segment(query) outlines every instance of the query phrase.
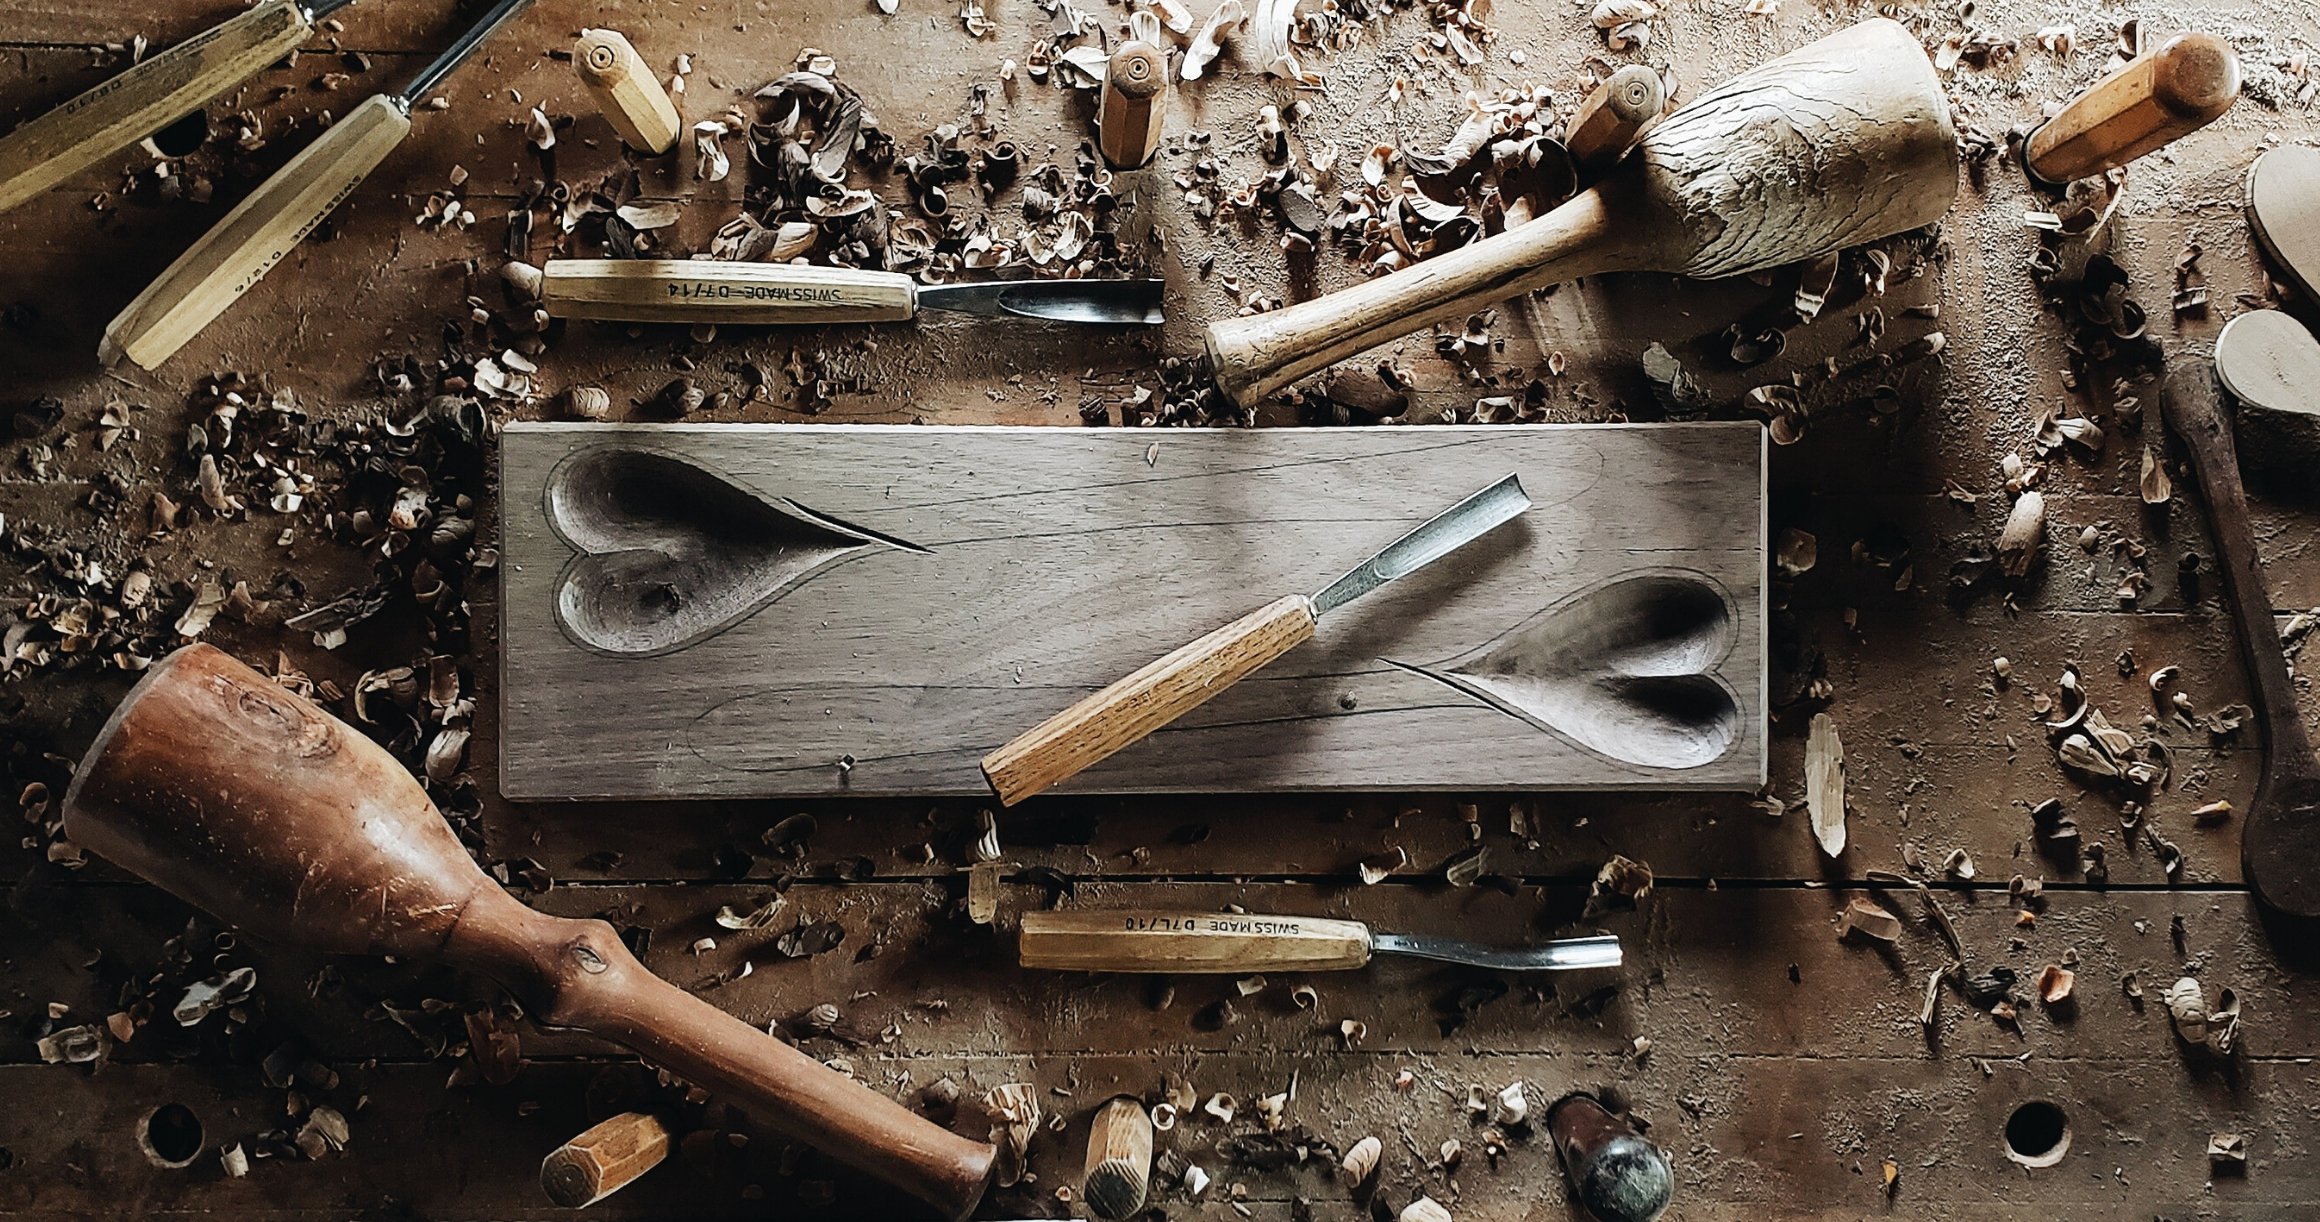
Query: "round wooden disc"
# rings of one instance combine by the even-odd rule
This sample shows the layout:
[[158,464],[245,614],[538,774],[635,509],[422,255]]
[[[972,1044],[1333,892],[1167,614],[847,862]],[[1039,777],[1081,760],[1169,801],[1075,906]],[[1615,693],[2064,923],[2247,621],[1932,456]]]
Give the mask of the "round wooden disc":
[[2251,166],[2248,189],[2250,227],[2285,278],[2308,298],[2320,299],[2320,149],[2290,145],[2265,152]]
[[2225,387],[2244,404],[2272,411],[2320,415],[2320,342],[2302,324],[2279,310],[2258,310],[2236,317],[2225,326],[2216,341],[2215,359],[2217,374]]

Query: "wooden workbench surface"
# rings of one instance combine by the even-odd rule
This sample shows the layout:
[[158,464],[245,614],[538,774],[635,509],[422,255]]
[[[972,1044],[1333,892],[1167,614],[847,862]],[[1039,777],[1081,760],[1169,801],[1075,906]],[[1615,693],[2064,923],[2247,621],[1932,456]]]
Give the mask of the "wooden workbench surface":
[[[1620,276],[1501,306],[1481,383],[1413,336],[1389,351],[1416,376],[1413,420],[1514,392],[1560,355],[1540,415],[1554,421],[1662,418],[1638,358],[1664,342],[1730,418],[1745,392],[1852,346],[1875,307],[1896,341],[1942,330],[1943,356],[1896,372],[1885,411],[1842,411],[1772,455],[1773,527],[1816,535],[1819,563],[1784,586],[1783,666],[1827,686],[1773,691],[1772,793],[1801,800],[1806,720],[1825,708],[1849,748],[1850,847],[1825,859],[1800,807],[1775,816],[1745,795],[1045,799],[997,820],[1008,881],[998,929],[961,913],[978,802],[514,806],[498,800],[496,616],[489,577],[468,581],[475,631],[453,649],[477,706],[463,773],[437,781],[490,864],[543,910],[613,918],[659,972],[903,1099],[946,1077],[967,1093],[1028,1081],[1064,1127],[1035,1138],[1027,1183],[994,1192],[979,1217],[1063,1216],[1094,1106],[1174,1080],[1241,1101],[1231,1123],[1191,1116],[1160,1141],[1215,1178],[1201,1198],[1156,1191],[1169,1216],[1385,1217],[1426,1192],[1467,1220],[1560,1216],[1565,1193],[1544,1134],[1517,1129],[1492,1160],[1468,1093],[1524,1082],[1534,1108],[1574,1087],[1622,1092],[1677,1165],[1677,1218],[2296,1218],[2320,1214],[2320,1014],[2313,976],[2283,963],[2241,885],[2236,820],[2194,824],[2195,807],[2252,796],[2259,760],[2244,739],[2176,733],[2171,781],[2143,817],[2183,854],[2173,877],[2115,799],[2062,772],[2031,709],[2069,663],[2122,726],[2151,709],[2148,672],[2172,664],[2202,714],[2248,698],[2214,580],[2184,580],[2179,557],[2213,554],[2189,499],[2144,512],[2132,424],[2107,418],[2108,444],[2047,459],[2048,559],[2030,579],[1963,602],[1946,597],[1952,563],[1990,544],[2006,511],[2000,457],[2031,450],[2041,409],[2110,410],[2063,385],[2065,329],[2029,279],[2031,194],[2002,157],[1971,171],[1937,239],[1891,242],[1906,269],[1880,300],[1842,294],[1771,363],[1744,371],[1724,357],[1726,325],[1784,307],[1794,277],[1704,285]],[[367,585],[379,560],[330,522],[329,483],[296,512],[194,513],[164,538],[145,537],[152,492],[199,506],[186,440],[201,380],[230,369],[267,381],[316,421],[404,421],[427,396],[382,390],[378,363],[470,345],[469,295],[495,303],[507,202],[538,169],[523,147],[531,107],[566,116],[555,175],[590,184],[622,161],[557,52],[586,24],[622,28],[657,69],[689,54],[688,118],[715,114],[819,47],[906,148],[989,86],[988,118],[1032,160],[1069,159],[1087,133],[1093,95],[998,75],[1052,20],[1032,0],[990,0],[991,37],[970,39],[953,0],[820,4],[543,0],[498,39],[326,228],[158,373],[95,369],[103,323],[232,201],[367,91],[400,85],[468,11],[450,0],[366,0],[337,14],[344,31],[210,110],[258,117],[265,144],[231,159],[207,204],[121,190],[133,152],[0,218],[0,407],[27,410],[0,470],[0,623],[44,597],[112,602],[124,562],[142,555],[170,623],[204,580],[249,581],[276,613],[220,616],[204,637],[258,665],[337,684],[434,654],[407,592],[329,651],[279,621]],[[557,1216],[534,1182],[544,1153],[619,1105],[672,1097],[614,1048],[526,1026],[484,981],[396,964],[321,961],[228,934],[99,861],[67,869],[36,818],[0,854],[0,1217],[524,1218]],[[911,325],[719,334],[574,322],[550,333],[536,401],[492,403],[493,418],[550,418],[565,387],[603,385],[621,419],[687,368],[712,392],[804,353],[844,384],[825,406],[776,376],[771,399],[706,409],[695,420],[1081,425],[1083,398],[1119,401],[1250,291],[1301,299],[1363,274],[1344,249],[1285,257],[1273,221],[1196,218],[1172,180],[1212,156],[1227,180],[1258,175],[1257,107],[1293,96],[1229,51],[1169,112],[1173,135],[1134,206],[1171,321],[1134,335],[936,315]],[[2121,21],[2223,33],[2241,52],[2250,93],[2223,121],[2134,168],[2116,252],[2176,362],[2197,364],[2229,317],[2277,299],[2239,212],[2247,165],[2263,147],[2320,136],[2301,74],[2320,23],[2304,5],[1983,2],[1970,24],[2020,43],[2013,58],[1951,73],[1960,123],[1997,138],[2098,76]],[[1263,984],[1031,975],[1013,967],[1008,917],[1056,900],[1077,905],[1245,906],[1512,943],[1582,926],[1622,934],[1629,963],[1608,980],[1519,980],[1407,961]],[[1584,4],[1497,0],[1497,41],[1472,68],[1433,48],[1427,7],[1381,13],[1354,49],[1320,57],[1299,139],[1333,139],[1349,167],[1379,139],[1430,150],[1456,127],[1467,91],[1540,84],[1567,113],[1605,49]],[[589,1212],[620,1217],[892,1216],[909,1206],[712,1106],[682,1155]],[[12,125],[119,69],[102,43],[172,44],[229,14],[233,0],[22,0],[0,47],[0,125]],[[63,654],[0,678],[7,791],[60,782],[131,676]],[[1873,11],[1793,0],[1768,17],[1709,0],[1660,16],[1641,59],[1671,73],[1679,98]],[[1946,993],[1929,1035],[1918,1019],[1926,980],[1951,954],[1912,896],[1895,946],[1838,937],[1836,918],[1870,873],[1922,863],[1975,971],[2014,968],[2024,1003],[2010,1025]],[[44,1065],[35,1041],[212,964],[257,970],[251,998],[188,1029],[162,1014],[96,1064]],[[2259,498],[2258,540],[2281,611],[2320,605],[2320,513]],[[2191,970],[2243,1004],[2241,1048],[2221,1059],[2178,1042],[2159,992]],[[1385,1139],[1378,1191],[1351,1201],[1327,1155],[1274,1167],[1252,1101],[1285,1090],[1292,1133],[1311,1151]],[[675,245],[700,250],[739,204],[743,180],[695,181],[689,140],[645,189],[687,199]],[[838,949],[794,960],[713,916],[762,904],[781,885],[795,914],[844,929]],[[2006,1119],[2028,1100],[2058,1103],[2073,1134],[2059,1165],[2032,1171],[2007,1158]],[[186,1170],[153,1167],[135,1141],[142,1116],[173,1101],[200,1117],[207,1150]],[[2107,851],[2107,883],[2040,849],[2027,810],[2055,796]],[[1589,881],[1614,853],[1651,864],[1658,882],[1636,909],[1580,921]],[[280,1151],[320,1103],[348,1117],[347,1147],[222,1171],[217,1150]],[[2197,243],[2210,306],[2170,318],[2173,267]],[[524,1063],[506,1082],[466,1047],[493,1027],[519,1032]],[[1951,5],[1897,10],[1930,48],[1968,28]],[[473,229],[413,224],[458,176]],[[2075,963],[2074,1005],[2030,1001],[2041,966]],[[283,1048],[336,1071],[286,1087],[260,1063]],[[2245,1172],[2213,1175],[2206,1147],[2221,1132],[2245,1136]],[[2122,602],[2120,544],[2141,545],[2152,588]],[[1441,867],[1480,838],[1488,877],[1452,888]],[[1410,866],[1365,888],[1354,864],[1399,847]],[[2008,890],[2016,875],[2046,884],[2030,920]],[[2075,26],[2067,56],[2040,49],[2041,29]],[[1957,848],[1977,863],[1970,883],[1940,873]],[[825,1002],[842,1014],[828,1034],[799,1022]]]

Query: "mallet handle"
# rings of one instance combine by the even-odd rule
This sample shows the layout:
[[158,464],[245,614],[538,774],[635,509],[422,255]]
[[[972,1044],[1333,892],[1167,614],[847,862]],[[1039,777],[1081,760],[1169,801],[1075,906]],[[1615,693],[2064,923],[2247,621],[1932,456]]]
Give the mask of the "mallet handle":
[[2105,77],[2032,132],[2024,150],[2025,165],[2032,176],[2047,183],[2064,184],[2122,166],[2212,122],[2230,108],[2240,93],[2240,73],[2235,53],[2221,39],[2203,32],[2177,35],[2152,54],[2137,57]]
[[447,961],[502,981],[546,1025],[582,1030],[620,1043],[656,1065],[759,1116],[778,1129],[935,1206],[950,1218],[964,1218],[981,1198],[992,1165],[994,1147],[952,1133],[757,1028],[652,974],[631,955],[607,922],[556,917],[535,912],[494,886],[479,889],[460,916],[442,954]]
[[314,29],[306,13],[295,0],[265,0],[255,7],[132,66],[0,138],[0,211],[11,209],[198,109],[295,50]]
[[664,1121],[651,1113],[629,1112],[606,1119],[558,1147],[542,1161],[539,1176],[542,1189],[556,1205],[580,1209],[615,1193],[663,1161],[670,1150],[672,1135]]
[[604,115],[626,144],[639,152],[657,157],[673,149],[681,130],[681,119],[668,93],[625,35],[612,29],[585,29],[578,37],[573,52],[575,71]]

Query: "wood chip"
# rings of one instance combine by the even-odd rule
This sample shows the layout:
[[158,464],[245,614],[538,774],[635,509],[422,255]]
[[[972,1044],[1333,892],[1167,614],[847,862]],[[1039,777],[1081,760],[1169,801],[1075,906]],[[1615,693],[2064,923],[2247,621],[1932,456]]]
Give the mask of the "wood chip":
[[1855,896],[1850,899],[1839,917],[1839,938],[1857,932],[1867,938],[1888,944],[1896,943],[1902,930],[1902,922],[1898,917],[1878,903],[1865,897]]
[[1833,859],[1842,855],[1846,845],[1846,765],[1842,741],[1832,717],[1824,711],[1814,715],[1811,721],[1806,752],[1806,801],[1813,831],[1824,854]]

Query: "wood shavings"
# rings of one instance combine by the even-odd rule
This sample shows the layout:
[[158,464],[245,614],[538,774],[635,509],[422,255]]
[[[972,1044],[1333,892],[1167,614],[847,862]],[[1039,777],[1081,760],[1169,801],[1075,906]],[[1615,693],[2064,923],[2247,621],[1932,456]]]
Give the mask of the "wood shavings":
[[1598,871],[1583,911],[1583,919],[1593,919],[1612,912],[1634,908],[1638,900],[1650,893],[1653,883],[1653,872],[1648,864],[1615,853]]
[[1881,905],[1865,897],[1856,896],[1851,898],[1838,917],[1838,936],[1842,938],[1855,933],[1872,940],[1890,945],[1896,943],[1903,929],[1900,918]]
[[1220,0],[1184,52],[1179,71],[1180,79],[1190,81],[1199,79],[1221,51],[1224,40],[1246,19],[1247,11],[1243,0]]
[[1453,1216],[1447,1207],[1427,1196],[1419,1196],[1397,1214],[1397,1222],[1454,1222]]
[[1814,834],[1823,853],[1831,859],[1841,856],[1846,846],[1846,764],[1843,745],[1833,717],[1824,712],[1814,714],[1810,724],[1806,753],[1806,803]]
[[715,924],[724,929],[733,931],[758,930],[770,927],[775,917],[785,908],[786,900],[777,894],[761,906],[744,913],[737,912],[731,905],[721,905],[714,918]]
[[2036,985],[2039,998],[2049,1008],[2061,1007],[2070,1001],[2075,981],[2075,973],[2059,964],[2049,963],[2042,969]]
[[2179,1038],[2191,1045],[2206,1045],[2209,1037],[2209,1015],[2204,994],[2197,978],[2186,976],[2176,980],[2165,989],[2164,996],[2173,1029]]
[[1791,527],[1783,529],[1774,556],[1775,570],[1783,577],[1794,578],[1811,570],[1817,562],[1817,539],[1813,534]]
[[1363,858],[1356,864],[1357,874],[1364,886],[1375,885],[1408,864],[1407,852],[1398,846],[1386,851]]
[[2016,500],[1998,537],[1997,550],[2002,569],[2009,576],[2024,576],[2038,557],[2045,533],[2045,505],[2043,495],[2035,490],[2022,492]]
[[1290,40],[1298,0],[1256,0],[1249,21],[1249,58],[1267,75],[1310,84],[1319,84],[1319,76],[1306,74],[1292,49]]
[[1528,1104],[1523,1084],[1517,1080],[1504,1088],[1492,1099],[1489,1115],[1492,1124],[1513,1129],[1526,1123],[1528,1114]]
[[1349,1189],[1357,1190],[1369,1181],[1377,1168],[1383,1149],[1382,1140],[1374,1135],[1363,1137],[1346,1150],[1339,1163],[1340,1181]]
[[2245,1136],[2235,1132],[2219,1132],[2210,1135],[2206,1148],[2206,1154],[2211,1166],[2211,1171],[2219,1173],[2226,1171],[2244,1172],[2248,1156]]
[[1023,1181],[1027,1171],[1027,1155],[1030,1142],[1037,1132],[1043,1115],[1034,1085],[1026,1083],[1012,1083],[995,1087],[982,1098],[983,1107],[992,1119],[987,1138],[998,1149],[994,1164],[994,1182],[1001,1187],[1011,1187]]

